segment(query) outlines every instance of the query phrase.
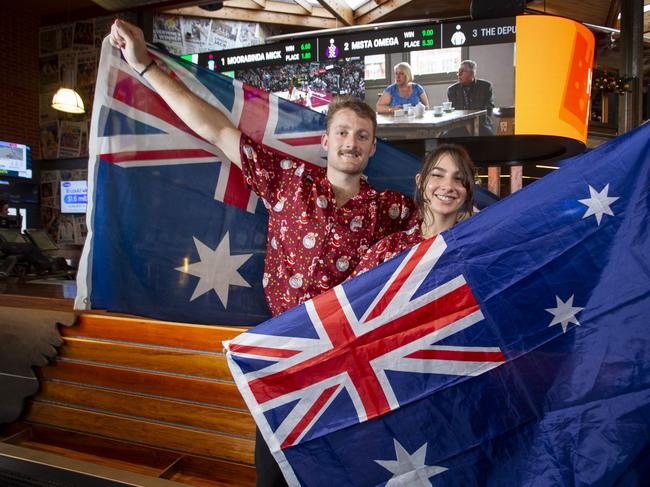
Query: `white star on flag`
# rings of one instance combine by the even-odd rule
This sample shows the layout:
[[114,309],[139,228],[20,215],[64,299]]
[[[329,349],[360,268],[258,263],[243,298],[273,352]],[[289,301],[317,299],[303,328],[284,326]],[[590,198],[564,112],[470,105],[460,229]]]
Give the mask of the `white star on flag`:
[[394,444],[396,455],[396,460],[376,460],[374,461],[394,475],[386,484],[387,487],[410,486],[431,486],[430,477],[440,474],[448,469],[444,467],[426,465],[425,462],[427,443],[425,443],[417,450],[413,454],[409,454],[401,444],[394,438]]
[[597,192],[590,184],[589,186],[590,198],[577,200],[589,208],[581,218],[584,219],[594,214],[599,225],[604,214],[614,216],[614,214],[610,207],[610,205],[620,198],[618,197],[612,197],[608,196],[609,183],[607,184],[601,192]]
[[575,315],[585,308],[579,307],[574,307],[573,304],[574,295],[571,295],[569,299],[564,303],[557,295],[556,297],[556,303],[557,307],[544,309],[555,316],[549,326],[553,326],[557,324],[561,324],[564,333],[566,333],[569,323],[574,323],[579,326],[580,324]]
[[230,255],[229,233],[227,232],[217,247],[214,251],[193,236],[194,243],[199,255],[200,261],[189,265],[175,268],[175,270],[189,274],[200,278],[198,283],[190,299],[192,301],[209,291],[214,290],[224,307],[227,308],[229,285],[245,287],[251,287],[249,283],[239,274],[238,270],[253,254]]

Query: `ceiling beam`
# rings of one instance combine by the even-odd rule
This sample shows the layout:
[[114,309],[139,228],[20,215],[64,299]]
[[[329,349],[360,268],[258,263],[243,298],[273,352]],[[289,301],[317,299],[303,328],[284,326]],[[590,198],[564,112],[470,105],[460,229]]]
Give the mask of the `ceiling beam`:
[[164,13],[172,15],[179,15],[192,16],[225,20],[237,20],[241,21],[273,24],[288,25],[313,29],[337,28],[337,21],[333,18],[327,18],[305,15],[296,15],[287,13],[273,12],[268,11],[268,6],[270,2],[267,1],[267,10],[254,10],[226,7],[216,11],[210,12],[194,7],[167,10]]
[[296,4],[300,5],[306,12],[306,13],[311,14],[313,10],[313,8],[312,4],[305,0],[294,0]]
[[[367,2],[358,7],[355,11],[355,18],[357,19],[362,16],[378,7],[379,3],[375,0],[371,0]],[[385,0],[388,1],[390,0]],[[386,2],[381,2],[384,3]]]
[[384,3],[369,11],[361,13],[361,9],[356,19],[356,23],[360,25],[365,25],[378,22],[379,20],[396,10],[410,3],[413,0],[389,0]]
[[344,0],[318,0],[319,3],[345,25],[350,26],[355,24],[354,12],[347,4]]
[[618,16],[621,11],[621,0],[611,0],[606,20],[604,25],[608,27],[615,27],[618,21]]
[[[306,15],[308,14],[303,6],[293,3],[281,2],[270,0],[266,0],[266,6],[263,10],[276,13],[283,13],[297,15]],[[262,10],[260,7],[251,0],[226,0],[224,3],[224,7],[258,10]],[[312,7],[309,15],[330,19],[334,19],[334,17],[329,11],[322,7]]]

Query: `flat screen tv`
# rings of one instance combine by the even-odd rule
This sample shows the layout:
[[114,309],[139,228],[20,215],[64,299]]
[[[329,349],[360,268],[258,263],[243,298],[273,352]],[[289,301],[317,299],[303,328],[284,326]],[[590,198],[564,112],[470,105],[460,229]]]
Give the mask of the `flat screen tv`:
[[74,181],[61,181],[60,187],[61,209],[61,213],[74,213],[78,214],[86,212],[87,204],[87,180],[76,180]]
[[32,159],[31,148],[27,145],[9,142],[0,141],[0,176],[16,177],[32,179]]

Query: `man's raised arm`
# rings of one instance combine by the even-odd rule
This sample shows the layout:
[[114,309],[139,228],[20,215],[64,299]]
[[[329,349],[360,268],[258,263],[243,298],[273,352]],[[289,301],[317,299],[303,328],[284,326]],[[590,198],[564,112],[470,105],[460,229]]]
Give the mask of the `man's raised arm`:
[[181,120],[199,135],[216,146],[234,163],[241,168],[241,158],[239,148],[241,133],[221,111],[193,93],[185,86],[169,76],[155,64],[151,64],[151,58],[147,52],[143,34],[141,29],[127,22],[118,19],[111,26],[110,41],[113,46],[121,49],[127,63],[138,73],[142,73],[147,81],[170,107]]

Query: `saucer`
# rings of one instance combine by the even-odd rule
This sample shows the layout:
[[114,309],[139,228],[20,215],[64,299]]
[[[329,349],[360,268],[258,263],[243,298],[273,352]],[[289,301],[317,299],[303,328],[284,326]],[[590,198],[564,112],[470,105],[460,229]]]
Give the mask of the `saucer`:
[[443,116],[443,113],[439,113],[439,114],[434,113],[435,118],[436,117],[440,117]]

